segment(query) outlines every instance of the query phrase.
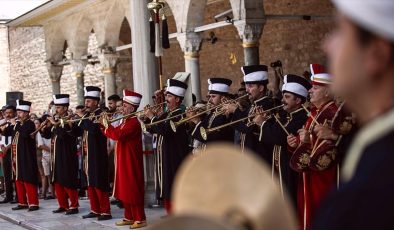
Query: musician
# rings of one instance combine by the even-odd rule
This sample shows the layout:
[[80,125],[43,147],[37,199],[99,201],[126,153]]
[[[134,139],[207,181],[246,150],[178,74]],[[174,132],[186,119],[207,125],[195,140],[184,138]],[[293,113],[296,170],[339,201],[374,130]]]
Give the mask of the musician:
[[[109,173],[108,171],[109,177],[110,187],[113,188],[114,178],[114,172],[115,168],[114,165],[114,161],[115,141],[109,138],[107,140],[107,145],[109,157],[108,165]],[[108,104],[108,111],[110,114],[110,119],[115,119],[119,117],[121,113],[117,113],[117,103],[122,101],[119,95],[115,94],[113,95],[112,95],[107,98]],[[116,127],[116,126],[120,124],[120,120],[112,123],[112,126]]]
[[[229,123],[231,121],[222,111],[218,110],[212,110],[208,115],[201,119],[201,117],[197,117],[191,120],[195,125],[195,127],[191,134],[193,138],[203,143],[208,143],[218,141],[233,142],[234,138],[234,132],[231,126],[228,126],[216,131],[207,134],[206,138],[201,137],[200,127],[207,129],[219,126],[225,124]],[[208,103],[210,107],[217,106],[223,102],[223,100],[227,100],[229,95],[229,88],[233,82],[231,80],[224,78],[209,78],[208,81],[209,98]],[[186,116],[190,117],[196,114],[197,112],[190,109]]]
[[[7,203],[13,201],[14,197],[13,193],[14,191],[13,187],[12,170],[12,157],[11,153],[12,141],[12,137],[10,136],[3,136],[2,138],[2,142],[1,151],[3,154],[2,160],[2,164],[4,175],[5,192],[5,196],[4,200],[0,201],[0,203]],[[4,113],[4,121],[10,123],[11,119],[14,119],[16,115],[16,110],[15,106],[11,105],[7,105],[4,110],[3,115]],[[6,128],[7,123],[2,127]]]
[[[51,165],[52,173],[51,178],[51,182],[54,186],[59,206],[60,207],[52,212],[55,213],[64,213],[67,215],[77,214],[79,205],[78,200],[78,167],[77,144],[77,138],[72,129],[74,127],[66,122],[63,126],[59,125],[59,121],[56,121],[54,117],[48,117],[50,124],[45,127],[42,132],[42,135],[52,139],[51,159],[52,157]],[[52,96],[57,116],[61,119],[67,119],[69,104],[69,94],[57,94]]]
[[85,158],[84,167],[85,173],[87,177],[88,187],[88,194],[90,202],[91,210],[89,214],[83,216],[83,218],[93,218],[97,217],[98,220],[107,220],[112,218],[110,210],[109,197],[108,159],[107,146],[107,139],[103,134],[99,123],[98,122],[98,116],[103,112],[99,107],[100,95],[101,89],[94,86],[86,86],[84,89],[85,93],[84,97],[85,101],[86,114],[81,113],[81,111],[77,111],[78,116],[86,119],[82,120],[77,124],[80,129],[78,134],[82,136],[82,150]]
[[[123,119],[119,126],[115,127],[110,124],[106,127],[103,126],[103,131],[106,136],[116,141],[115,158],[115,181],[113,193],[113,196],[121,201],[124,207],[124,217],[122,221],[116,222],[116,226],[131,225],[131,228],[138,228],[146,226],[146,218],[144,208],[144,179],[143,160],[142,137],[141,127],[137,117],[133,117],[128,117]],[[123,90],[123,105],[122,114],[125,115],[130,114],[137,111],[142,97],[140,94],[127,90]]]
[[[174,178],[178,168],[183,160],[189,152],[187,133],[185,124],[178,126],[178,127],[175,133],[172,129],[169,121],[165,121],[152,126],[147,130],[151,133],[158,134],[157,146],[158,162],[158,183],[157,187],[158,197],[164,200],[164,206],[169,214],[171,211],[171,190]],[[169,79],[167,82],[167,86],[165,98],[167,105],[167,111],[161,114],[154,114],[151,108],[147,107],[144,110],[145,116],[151,120],[151,123],[159,121],[163,119],[173,117],[171,120],[175,123],[183,118],[180,107],[188,85],[181,81],[173,79]]]
[[358,1],[345,1],[333,0],[338,10],[338,15],[334,32],[326,42],[325,47],[329,59],[332,72],[335,76],[332,86],[335,93],[346,101],[349,108],[356,113],[358,120],[361,124],[361,128],[355,137],[345,159],[339,189],[329,197],[316,221],[315,229],[386,229],[391,228],[394,214],[391,210],[394,205],[393,167],[394,157],[393,145],[394,135],[394,42],[394,13],[394,1],[374,1],[370,0]]
[[310,224],[313,217],[322,200],[326,197],[328,192],[335,187],[337,180],[337,158],[336,149],[332,142],[318,137],[314,129],[316,125],[330,126],[337,112],[338,108],[334,101],[334,97],[330,90],[331,76],[325,72],[323,66],[316,64],[311,64],[312,80],[312,88],[309,90],[310,94],[310,101],[313,106],[306,122],[303,128],[299,130],[297,135],[288,135],[287,142],[292,153],[290,164],[291,168],[300,173],[298,181],[298,193],[297,198],[298,208],[298,212],[302,229],[310,229]]
[[[254,114],[256,109],[258,106],[266,110],[274,107],[277,103],[272,97],[268,96],[268,70],[266,65],[253,65],[251,66],[243,66],[242,71],[244,75],[244,79],[246,90],[249,95],[249,99],[252,104],[242,110],[244,108],[239,108],[235,103],[224,106],[227,114],[232,114],[232,120],[237,120]],[[272,149],[260,142],[259,141],[259,127],[252,122],[253,121],[249,119],[244,122],[239,122],[233,125],[233,128],[241,132],[241,149],[248,148],[258,155],[262,157],[267,163],[271,164],[272,154]]]
[[19,205],[11,209],[15,210],[28,209],[28,211],[35,211],[39,209],[38,192],[38,170],[35,139],[30,136],[35,130],[34,122],[30,120],[29,115],[31,104],[29,101],[17,100],[17,104],[16,108],[18,121],[14,119],[10,119],[11,125],[3,130],[3,136],[12,136],[12,154],[13,170]]
[[307,119],[307,114],[302,106],[306,101],[311,85],[307,79],[297,75],[289,74],[284,76],[284,83],[282,87],[282,95],[283,111],[281,111],[276,115],[271,116],[259,115],[254,118],[255,123],[260,126],[260,135],[259,140],[267,145],[273,146],[273,153],[272,170],[278,177],[283,198],[286,190],[289,194],[294,207],[296,207],[297,185],[297,173],[291,169],[289,164],[291,156],[287,149],[287,138],[288,134],[296,135],[298,130],[304,125]]

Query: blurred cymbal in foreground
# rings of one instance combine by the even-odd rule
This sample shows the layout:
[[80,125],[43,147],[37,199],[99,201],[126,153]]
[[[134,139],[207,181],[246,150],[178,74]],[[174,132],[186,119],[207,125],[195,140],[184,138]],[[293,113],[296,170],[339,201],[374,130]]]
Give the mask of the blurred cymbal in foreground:
[[272,182],[270,168],[253,154],[247,151],[242,154],[240,149],[233,145],[223,144],[215,144],[207,147],[205,153],[197,157],[187,159],[182,165],[178,172],[174,183],[173,194],[173,215],[203,216],[226,222],[231,224],[245,227],[246,229],[261,230],[274,229],[278,230],[285,229],[287,230],[296,229],[296,221],[294,213],[289,203],[283,200],[278,187]]
[[200,216],[196,215],[177,215],[168,217],[148,227],[149,230],[178,230],[176,229],[183,230],[247,230],[230,224],[223,220],[219,220],[207,217]]

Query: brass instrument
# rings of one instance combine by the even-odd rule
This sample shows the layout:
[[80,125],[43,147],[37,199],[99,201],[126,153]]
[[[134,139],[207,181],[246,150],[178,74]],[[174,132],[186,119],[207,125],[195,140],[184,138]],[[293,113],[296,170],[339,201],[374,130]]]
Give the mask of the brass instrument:
[[177,122],[170,121],[170,124],[173,131],[176,132],[176,128],[180,125],[185,123],[195,118],[205,114],[213,110],[216,110],[217,114],[220,115],[224,113],[225,112],[220,110],[222,106],[226,105],[226,104],[234,102],[247,96],[249,95],[247,94],[246,94],[232,100],[227,100],[220,104],[211,108],[205,110],[192,116],[188,118],[183,119]]
[[[205,140],[207,140],[207,137],[208,133],[216,131],[226,127],[243,121],[254,117],[258,115],[259,114],[254,114],[247,116],[243,118],[237,119],[239,120],[232,121],[228,123],[215,127],[208,129],[203,128],[205,127],[200,127],[200,131],[201,137]],[[277,106],[264,111],[264,113],[269,112],[273,110],[275,110],[284,106],[283,104],[278,106]]]
[[[144,110],[140,110],[126,115],[121,116],[121,117],[109,120],[104,119],[103,121],[103,125],[107,128],[109,124],[110,124],[117,121],[127,118],[137,116],[142,113],[144,112]],[[162,103],[157,104],[151,107],[152,108],[156,108],[160,106],[162,106],[166,104],[166,102],[162,102]]]
[[[4,123],[0,125],[0,127],[7,126],[7,128],[10,124],[11,126],[11,122],[7,121],[4,122]],[[21,121],[19,119],[15,119],[16,123],[17,122]]]
[[[216,110],[217,110],[226,104],[230,103],[235,102],[240,99],[245,97],[248,96],[248,93],[237,98],[232,100],[228,100],[218,105],[208,109],[202,112],[198,113],[198,117],[206,113],[215,109]],[[188,112],[185,112],[180,114],[163,119],[152,123],[148,124],[141,123],[142,130],[145,132],[146,132],[147,128],[160,123],[165,122],[169,120],[172,120],[173,118],[185,115]],[[176,128],[177,126],[186,122],[196,117],[197,117],[197,114],[193,116],[193,118],[186,118],[179,121],[177,122],[183,122],[181,123],[175,123],[171,121],[170,122],[171,128],[172,128],[174,132],[176,132]],[[224,113],[221,111],[220,111],[220,112]]]
[[217,110],[219,114],[223,114],[225,112],[221,111],[219,113],[218,108],[219,110],[219,106],[224,106],[221,104],[216,106],[202,111],[190,117],[179,120],[181,121],[175,122],[171,120],[170,123],[170,125],[173,131],[176,132],[178,126],[183,124],[195,118],[205,114],[213,110]]
[[[42,128],[46,127],[49,121],[48,117],[46,120],[42,122],[40,126],[34,131],[29,135],[33,138],[34,138],[34,137]],[[58,114],[54,114],[54,115],[51,116],[54,117]]]
[[83,118],[72,119],[66,118],[68,119],[62,118],[60,119],[60,123],[64,125],[64,123],[69,123],[69,122],[73,123],[88,119],[96,119],[104,115],[104,114],[111,115],[115,114],[117,112],[109,113],[103,112],[98,115],[92,116],[81,117]]
[[180,113],[182,114],[175,115],[161,120],[154,122],[153,122],[149,124],[145,124],[142,122],[140,123],[141,125],[142,130],[145,132],[147,131],[147,127],[148,128],[155,125],[159,124],[163,122],[165,122],[169,120],[171,120],[176,117],[182,116],[186,113]]
[[2,124],[0,124],[0,127],[2,127],[6,125],[9,125],[11,123],[7,121]]

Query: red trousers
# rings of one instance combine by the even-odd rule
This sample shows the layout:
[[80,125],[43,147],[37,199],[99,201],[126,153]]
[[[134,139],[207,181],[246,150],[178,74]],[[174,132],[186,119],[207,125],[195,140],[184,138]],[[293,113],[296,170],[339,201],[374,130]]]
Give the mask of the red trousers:
[[90,202],[91,210],[93,213],[100,214],[111,214],[110,209],[109,197],[109,193],[95,187],[88,186],[88,195]]
[[[63,186],[58,183],[54,183],[54,186],[56,195],[58,202],[60,208],[69,209],[75,209],[79,207],[78,198],[78,193],[77,189],[73,189],[69,188]],[[68,199],[70,200],[70,204],[69,205]]]
[[171,214],[172,210],[172,207],[171,200],[167,199],[164,199],[164,206],[166,210],[167,214]]
[[[38,188],[37,186],[30,183],[25,182],[18,180],[15,181],[15,182],[17,194],[19,205],[28,206],[37,206],[39,205],[38,194],[37,195]],[[27,200],[26,198],[27,195]]]
[[144,208],[144,206],[142,205],[133,205],[126,203],[122,202],[122,203],[124,207],[124,214],[125,218],[124,219],[131,221],[145,221],[146,219]]

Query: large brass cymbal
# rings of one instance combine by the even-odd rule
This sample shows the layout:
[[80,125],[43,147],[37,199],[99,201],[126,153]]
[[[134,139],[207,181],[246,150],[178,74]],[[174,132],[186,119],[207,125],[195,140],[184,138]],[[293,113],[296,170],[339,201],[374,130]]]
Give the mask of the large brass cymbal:
[[281,193],[277,185],[272,181],[270,168],[254,155],[246,150],[243,155],[239,149],[233,145],[219,144],[207,146],[205,153],[197,157],[189,158],[180,168],[174,183],[173,196],[173,211],[175,215],[200,215],[218,219],[225,219],[230,223],[244,225],[247,229],[260,230],[274,229],[278,230],[285,229],[287,230],[296,229],[296,221],[294,213],[289,203],[283,200]]
[[223,220],[219,220],[207,217],[192,215],[194,216],[188,215],[179,215],[177,216],[172,216],[165,219],[161,220],[150,226],[146,229],[153,230],[242,230],[244,229],[230,224]]

